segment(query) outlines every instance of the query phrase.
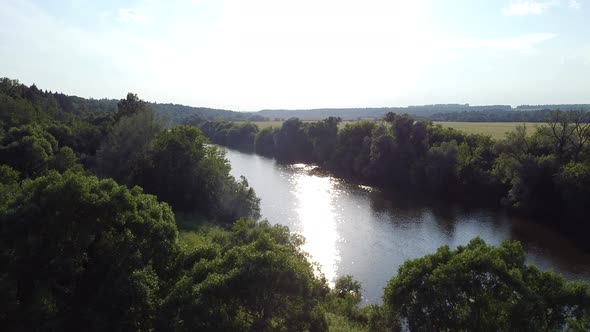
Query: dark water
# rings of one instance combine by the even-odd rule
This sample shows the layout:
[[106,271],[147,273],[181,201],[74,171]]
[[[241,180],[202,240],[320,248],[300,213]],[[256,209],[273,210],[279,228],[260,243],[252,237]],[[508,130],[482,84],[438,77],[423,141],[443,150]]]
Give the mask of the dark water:
[[487,210],[466,211],[457,208],[411,205],[389,197],[375,189],[350,183],[344,180],[325,175],[318,175],[311,166],[302,164],[286,165],[261,156],[226,149],[232,168],[232,176],[244,175],[261,199],[261,210],[263,217],[274,223],[285,225],[306,238],[305,250],[321,265],[323,272],[331,283],[339,276],[352,275],[362,283],[365,303],[380,303],[384,286],[405,260],[419,257],[433,252],[442,245],[456,246],[466,244],[474,237],[479,236],[489,244],[496,245],[507,239],[521,241],[527,253],[527,261],[543,269],[551,269],[560,273],[569,279],[590,280],[590,254],[576,248],[564,238],[530,221],[515,219],[500,213]]

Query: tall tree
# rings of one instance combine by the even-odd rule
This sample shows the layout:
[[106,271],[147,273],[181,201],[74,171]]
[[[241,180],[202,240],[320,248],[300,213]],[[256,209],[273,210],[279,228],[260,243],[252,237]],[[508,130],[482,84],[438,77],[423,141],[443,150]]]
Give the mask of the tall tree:
[[118,121],[123,118],[132,116],[143,111],[145,111],[149,108],[147,103],[139,98],[137,94],[130,93],[127,94],[126,99],[121,99],[117,105],[118,111],[115,116],[115,120]]
[[48,175],[24,183],[7,205],[7,210],[0,209],[0,263],[4,267],[0,273],[0,288],[2,292],[0,323],[7,330],[150,330],[153,326],[161,296],[159,292],[163,280],[168,278],[178,251],[176,226],[172,212],[167,204],[158,202],[155,197],[143,194],[140,188],[128,189],[110,180],[100,180],[95,177],[69,172],[62,175],[51,171]]
[[566,281],[560,276],[552,272],[541,272],[535,267],[525,265],[525,252],[518,242],[505,242],[496,248],[487,245],[477,237],[466,246],[460,246],[455,250],[450,250],[449,246],[442,247],[434,254],[406,262],[400,268],[397,276],[391,279],[385,290],[384,304],[390,318],[398,324],[407,324],[411,330],[513,330],[525,331],[562,330],[569,319],[580,319],[590,314],[590,289],[588,284]]

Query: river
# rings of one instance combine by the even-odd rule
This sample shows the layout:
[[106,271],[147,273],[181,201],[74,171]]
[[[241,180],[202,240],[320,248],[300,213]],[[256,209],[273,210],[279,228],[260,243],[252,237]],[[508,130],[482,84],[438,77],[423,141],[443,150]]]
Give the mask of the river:
[[263,218],[274,224],[286,225],[293,232],[303,235],[306,240],[304,248],[319,265],[330,283],[342,275],[351,275],[363,285],[363,303],[380,303],[384,287],[404,261],[435,252],[437,248],[443,245],[454,247],[466,244],[474,237],[479,236],[489,244],[496,245],[507,239],[521,241],[527,253],[527,262],[537,265],[540,269],[551,269],[572,280],[590,280],[590,254],[578,249],[561,236],[529,220],[523,220],[507,216],[503,213],[487,210],[466,210],[455,207],[434,207],[416,205],[390,198],[379,190],[315,172],[313,166],[302,164],[282,164],[266,157],[225,148],[227,158],[232,164],[232,176],[245,176],[261,200],[261,211]]

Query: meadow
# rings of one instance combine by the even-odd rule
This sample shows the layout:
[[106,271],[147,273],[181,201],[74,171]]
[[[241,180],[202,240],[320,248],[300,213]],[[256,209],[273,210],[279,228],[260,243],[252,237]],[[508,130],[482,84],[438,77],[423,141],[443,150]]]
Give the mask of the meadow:
[[[479,133],[492,136],[495,139],[500,139],[504,138],[507,132],[514,131],[516,127],[524,124],[519,122],[434,122],[442,125],[444,127],[450,127],[471,134]],[[538,126],[543,125],[543,123],[524,123],[528,130],[528,134],[532,134]]]

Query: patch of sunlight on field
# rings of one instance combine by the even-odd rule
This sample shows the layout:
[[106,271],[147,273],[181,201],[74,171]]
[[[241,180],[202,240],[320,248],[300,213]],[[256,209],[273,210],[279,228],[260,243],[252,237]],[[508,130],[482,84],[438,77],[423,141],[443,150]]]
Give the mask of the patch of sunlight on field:
[[492,136],[495,139],[504,139],[507,132],[514,131],[517,126],[525,124],[527,128],[527,132],[529,135],[533,134],[542,123],[532,123],[510,122],[437,122],[434,123],[440,124],[444,127],[450,127],[471,134],[483,134]]

